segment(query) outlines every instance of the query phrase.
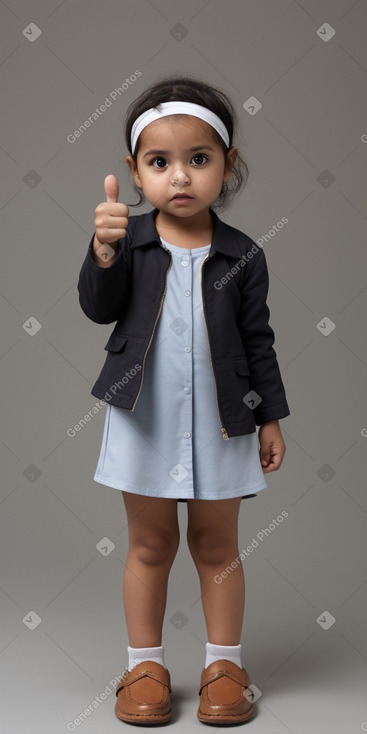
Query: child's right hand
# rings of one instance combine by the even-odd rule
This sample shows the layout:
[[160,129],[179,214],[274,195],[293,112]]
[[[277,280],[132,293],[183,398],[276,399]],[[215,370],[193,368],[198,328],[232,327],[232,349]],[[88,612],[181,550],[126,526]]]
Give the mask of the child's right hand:
[[105,178],[104,185],[106,196],[106,201],[99,204],[95,209],[95,222],[96,238],[101,245],[106,243],[113,246],[117,244],[117,239],[126,237],[126,229],[128,225],[128,218],[129,210],[127,205],[118,202],[119,190],[118,182],[115,176],[111,174]]

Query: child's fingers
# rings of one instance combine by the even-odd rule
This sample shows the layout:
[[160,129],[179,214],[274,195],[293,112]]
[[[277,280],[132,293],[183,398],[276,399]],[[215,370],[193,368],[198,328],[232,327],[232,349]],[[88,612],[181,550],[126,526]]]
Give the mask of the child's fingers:
[[284,453],[278,447],[272,447],[265,450],[260,451],[260,458],[263,472],[265,473],[277,470],[281,465],[283,459]]
[[101,228],[97,228],[96,231],[97,238],[99,242],[108,244],[112,244],[116,243],[118,239],[122,239],[126,237],[126,229],[110,229],[112,228],[105,229]]
[[128,219],[129,210],[128,206],[122,203],[118,202],[100,202],[95,209],[95,213],[96,217],[103,218],[105,224],[111,219],[122,217]]
[[115,176],[111,174],[105,178],[104,185],[106,197],[106,201],[99,204],[95,209],[95,224],[97,241],[108,244],[116,244],[118,239],[126,237],[129,209],[125,204],[118,202],[119,190],[118,182]]
[[105,213],[96,214],[95,223],[96,233],[99,241],[111,244],[117,241],[118,238],[125,238],[128,225],[128,217],[112,216]]
[[101,229],[126,229],[128,222],[128,217],[122,215],[116,216],[111,215],[104,212],[96,213],[95,222],[95,227]]

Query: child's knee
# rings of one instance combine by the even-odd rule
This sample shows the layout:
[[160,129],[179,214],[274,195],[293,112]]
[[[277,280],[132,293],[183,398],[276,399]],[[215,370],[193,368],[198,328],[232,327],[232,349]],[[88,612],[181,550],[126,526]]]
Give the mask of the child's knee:
[[131,547],[131,549],[134,553],[139,561],[147,565],[161,565],[165,563],[172,563],[177,552],[179,541],[179,534],[172,532],[162,533],[161,531],[157,533],[146,533],[135,539]]
[[223,536],[218,532],[203,528],[193,533],[188,533],[187,538],[188,546],[193,559],[205,565],[216,565],[227,562],[229,557],[235,557],[238,551],[233,547],[233,538],[229,538],[227,534]]

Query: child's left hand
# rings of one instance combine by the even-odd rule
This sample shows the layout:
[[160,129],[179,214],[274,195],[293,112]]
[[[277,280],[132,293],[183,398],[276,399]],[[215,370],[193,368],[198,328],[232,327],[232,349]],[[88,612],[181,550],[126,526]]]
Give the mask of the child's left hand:
[[278,420],[274,420],[260,426],[258,436],[260,444],[260,459],[263,473],[265,473],[277,470],[281,464],[286,450],[286,446],[281,433]]

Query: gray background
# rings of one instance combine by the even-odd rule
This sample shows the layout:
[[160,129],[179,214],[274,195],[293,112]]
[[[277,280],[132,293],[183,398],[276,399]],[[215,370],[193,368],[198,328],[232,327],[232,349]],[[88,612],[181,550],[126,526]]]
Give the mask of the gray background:
[[[285,216],[290,221],[264,245],[270,276],[269,304],[277,354],[292,415],[279,423],[288,449],[280,471],[266,475],[269,488],[252,500],[241,502],[239,549],[245,548],[284,510],[289,516],[243,561],[246,579],[246,607],[242,639],[243,660],[260,692],[259,715],[248,725],[253,733],[359,732],[367,729],[366,684],[367,675],[366,598],[366,499],[365,460],[367,446],[365,317],[366,309],[366,15],[364,0],[195,1],[149,0],[89,2],[8,0],[0,3],[1,169],[0,215],[2,240],[1,295],[2,313],[1,544],[0,635],[3,732],[63,732],[107,686],[111,691],[77,730],[108,733],[128,726],[115,718],[113,680],[127,665],[127,638],[122,605],[122,577],[128,542],[126,517],[120,492],[92,481],[103,431],[105,407],[73,438],[66,434],[96,404],[89,392],[105,359],[104,345],[113,326],[89,322],[79,307],[76,282],[94,227],[94,207],[104,199],[103,180],[111,172],[120,180],[120,201],[136,201],[127,174],[122,120],[128,105],[140,92],[167,72],[191,72],[229,92],[241,121],[238,144],[251,169],[247,188],[221,218],[258,240]],[[204,731],[196,716],[200,675],[205,659],[206,633],[197,574],[186,545],[187,507],[178,504],[182,541],[171,572],[163,639],[174,688],[172,730]],[[137,68],[142,74],[74,144],[66,140]],[[263,107],[251,116],[242,105],[254,95]],[[106,537],[116,546],[106,557],[95,546]],[[316,31],[328,22],[336,34],[326,42]],[[326,337],[325,316],[336,326]],[[330,628],[326,623],[325,611],[336,619]],[[30,336],[36,318],[42,327]],[[33,22],[42,32],[34,39]],[[42,623],[32,629],[37,613]],[[133,214],[152,209],[147,204]]]

